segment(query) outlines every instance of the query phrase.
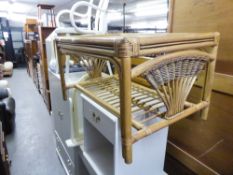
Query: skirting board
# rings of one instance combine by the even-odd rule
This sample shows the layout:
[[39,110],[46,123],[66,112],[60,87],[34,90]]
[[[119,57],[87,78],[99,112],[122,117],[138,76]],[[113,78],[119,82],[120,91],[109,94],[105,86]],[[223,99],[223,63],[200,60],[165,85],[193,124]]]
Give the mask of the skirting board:
[[171,142],[169,141],[168,140],[167,149],[167,153],[169,154],[191,170],[195,173],[200,174],[217,175],[219,175],[219,173],[218,173],[194,157],[190,154],[181,149],[177,146]]

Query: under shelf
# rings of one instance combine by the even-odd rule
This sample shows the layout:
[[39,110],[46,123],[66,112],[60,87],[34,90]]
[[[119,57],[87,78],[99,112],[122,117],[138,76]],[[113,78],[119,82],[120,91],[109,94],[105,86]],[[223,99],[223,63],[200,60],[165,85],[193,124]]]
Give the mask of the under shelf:
[[[132,120],[133,126],[137,129],[145,127],[143,126],[148,126],[156,123],[156,118],[158,117],[163,118],[166,111],[166,107],[157,94],[154,90],[147,88],[135,83],[132,83],[131,94],[132,97],[131,104]],[[120,116],[120,112],[119,81],[116,77],[112,76],[114,77],[100,78],[82,83],[80,85],[86,93],[93,97],[111,111],[118,116]]]

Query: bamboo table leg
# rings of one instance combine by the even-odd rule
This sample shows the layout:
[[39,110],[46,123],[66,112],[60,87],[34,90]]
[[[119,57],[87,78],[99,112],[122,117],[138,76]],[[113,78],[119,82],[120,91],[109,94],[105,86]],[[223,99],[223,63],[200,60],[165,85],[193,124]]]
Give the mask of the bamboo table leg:
[[[210,50],[211,54],[215,57],[215,60],[211,61],[208,65],[206,72],[204,84],[202,92],[202,101],[205,101],[209,103],[210,105],[211,95],[213,84],[215,71],[216,59],[217,55],[217,51],[218,47],[216,46]],[[208,116],[209,106],[207,107],[201,111],[201,117],[203,120],[207,120]]]
[[60,79],[62,91],[63,99],[66,100],[67,100],[66,87],[64,72],[65,57],[66,56],[59,51],[58,52],[58,61],[59,69]]
[[121,125],[122,145],[122,153],[125,160],[125,163],[129,164],[132,163],[132,144],[131,117],[131,58],[122,58],[121,60],[122,68],[121,66],[120,77],[120,107]]

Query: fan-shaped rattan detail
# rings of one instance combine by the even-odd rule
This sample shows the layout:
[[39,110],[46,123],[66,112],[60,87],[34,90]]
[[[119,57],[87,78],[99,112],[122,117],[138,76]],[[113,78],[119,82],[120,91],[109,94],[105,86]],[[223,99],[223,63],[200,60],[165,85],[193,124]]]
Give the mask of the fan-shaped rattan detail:
[[95,78],[100,77],[104,67],[106,63],[107,62],[103,59],[93,57],[89,56],[82,56],[80,59],[80,63],[86,70],[90,78]]
[[184,108],[184,104],[197,77],[201,70],[205,69],[205,66],[209,59],[207,57],[195,56],[185,56],[164,60],[157,64],[150,70],[145,72],[144,75],[148,81],[154,88],[157,92],[163,101],[167,108],[167,112],[165,118],[169,119],[169,117],[177,113],[181,112]]

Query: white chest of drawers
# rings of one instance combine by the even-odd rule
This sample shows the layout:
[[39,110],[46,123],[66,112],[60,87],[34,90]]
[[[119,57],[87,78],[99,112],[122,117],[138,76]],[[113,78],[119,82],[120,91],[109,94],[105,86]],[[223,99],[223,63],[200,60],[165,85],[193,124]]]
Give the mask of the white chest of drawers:
[[[81,151],[80,146],[72,147],[68,147],[66,143],[66,140],[71,138],[71,120],[72,122],[71,116],[72,116],[71,112],[71,108],[72,102],[70,100],[64,101],[62,96],[62,92],[60,84],[60,78],[59,74],[56,74],[50,71],[49,72],[49,77],[51,97],[52,111],[52,115],[54,122],[54,129],[56,144],[56,148],[57,154],[67,175],[88,175],[88,172],[86,170],[85,166],[84,166],[81,158],[82,154],[82,149]],[[78,79],[84,74],[81,72],[79,73],[74,73],[69,75],[71,76],[67,78],[67,81],[71,83],[74,82],[78,81]],[[69,97],[72,97],[72,89],[68,91]]]

